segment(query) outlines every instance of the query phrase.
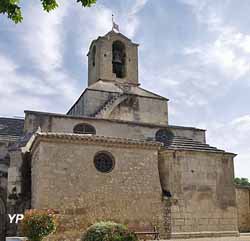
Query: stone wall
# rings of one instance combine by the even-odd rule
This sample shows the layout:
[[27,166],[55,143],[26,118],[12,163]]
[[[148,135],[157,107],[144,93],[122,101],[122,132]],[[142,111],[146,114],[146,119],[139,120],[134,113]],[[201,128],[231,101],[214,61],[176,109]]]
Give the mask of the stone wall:
[[[57,139],[38,138],[33,147],[32,153],[32,208],[52,208],[58,210],[60,214],[60,220],[63,220],[58,230],[60,232],[69,232],[73,230],[84,230],[91,224],[99,220],[112,220],[123,223],[135,228],[141,228],[145,226],[158,226],[163,238],[167,231],[164,219],[164,207],[158,169],[158,159],[157,148],[148,147],[144,148],[139,145],[122,145],[115,142],[110,144],[86,143],[70,141],[65,138],[61,140]],[[111,152],[115,159],[115,168],[109,173],[102,173],[96,170],[93,161],[94,155],[99,151],[104,151]]]
[[77,101],[72,107],[68,113],[68,115],[77,116],[89,116],[97,112],[111,97],[116,95],[118,93],[114,93],[105,91],[101,91],[91,90],[87,89],[80,97]]
[[[154,98],[148,97],[130,94],[125,102],[124,101],[116,107],[109,117],[111,119],[115,119],[122,120],[143,122],[147,123],[162,124],[168,124],[168,105],[166,99]],[[112,97],[116,96],[119,93],[115,93],[106,91],[100,91],[87,89],[84,93],[80,98],[70,110],[67,114],[74,116],[90,116],[94,114],[103,107],[106,102]]]
[[159,170],[163,189],[171,192],[172,196],[172,206],[171,210],[172,222],[172,237],[178,238],[195,236],[215,236],[238,235],[236,199],[235,196],[235,190],[233,180],[234,174],[233,159],[233,155],[220,153],[212,153],[200,151],[162,151],[160,155]]
[[[122,83],[129,83],[137,85],[138,83],[138,45],[133,43],[127,38],[121,34],[118,34],[113,32],[109,32],[106,36],[100,37],[96,40],[91,43],[90,50],[91,51],[93,46],[96,46],[96,59],[94,67],[92,64],[92,51],[88,55],[88,84],[89,86],[93,84],[100,79],[105,80],[112,81],[116,81]],[[119,40],[125,45],[126,57],[126,77],[121,79],[116,77],[112,70],[112,46],[113,42]]]
[[140,123],[119,121],[100,119],[89,118],[79,117],[74,117],[63,115],[57,115],[45,113],[33,112],[26,112],[25,123],[25,132],[32,132],[36,131],[39,126],[43,132],[52,132],[69,133],[73,133],[73,129],[77,124],[82,123],[86,123],[94,126],[96,130],[96,134],[100,136],[106,136],[127,138],[136,139],[154,139],[156,131],[162,128],[169,127],[176,136],[181,136],[195,140],[205,144],[205,131],[196,128],[180,127],[176,126],[160,125],[153,125]]
[[168,109],[167,102],[164,100],[156,99],[152,98],[135,96],[131,95],[132,96],[129,96],[127,100],[118,105],[111,114],[109,118],[112,119],[132,121],[142,122],[146,123],[163,124],[168,124]]
[[250,232],[250,188],[237,186],[236,189],[236,194],[238,211],[238,215],[239,231],[242,232]]

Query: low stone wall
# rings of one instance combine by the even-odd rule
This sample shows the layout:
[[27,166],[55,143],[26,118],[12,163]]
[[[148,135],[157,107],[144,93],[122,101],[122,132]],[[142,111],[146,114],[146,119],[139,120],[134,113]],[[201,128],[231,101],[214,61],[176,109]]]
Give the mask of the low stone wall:
[[236,193],[238,212],[238,219],[239,231],[242,232],[250,232],[250,187],[248,187],[236,186]]

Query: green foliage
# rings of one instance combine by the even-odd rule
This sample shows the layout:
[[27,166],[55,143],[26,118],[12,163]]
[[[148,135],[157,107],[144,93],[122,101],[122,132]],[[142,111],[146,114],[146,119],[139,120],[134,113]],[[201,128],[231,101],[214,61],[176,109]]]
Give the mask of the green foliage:
[[240,178],[236,177],[234,180],[236,185],[245,186],[250,187],[250,183],[248,179],[246,178]]
[[12,19],[15,23],[21,22],[23,18],[22,17],[21,10],[19,6],[18,7],[19,1],[20,0],[0,0],[0,14],[7,14],[8,18]]
[[138,241],[137,237],[134,233],[129,231],[124,225],[115,223],[113,222],[99,222],[89,227],[86,232],[83,236],[81,240],[82,241]]
[[24,218],[21,223],[21,233],[25,236],[31,241],[40,241],[45,237],[52,233],[56,230],[56,222],[53,210],[29,210],[25,212]]
[[[7,14],[8,18],[15,22],[16,23],[22,22],[23,19],[22,14],[21,7],[19,6],[20,0],[0,0],[0,14]],[[57,2],[57,0],[41,0],[42,5],[44,10],[48,12],[55,9],[59,6]],[[82,4],[83,7],[90,7],[94,4],[95,4],[97,0],[76,0],[77,2]]]

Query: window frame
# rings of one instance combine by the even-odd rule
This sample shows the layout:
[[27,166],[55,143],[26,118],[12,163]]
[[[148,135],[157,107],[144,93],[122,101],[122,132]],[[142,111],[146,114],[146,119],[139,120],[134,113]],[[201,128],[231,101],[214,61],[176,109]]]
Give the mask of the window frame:
[[[76,124],[73,128],[73,133],[76,134],[89,134],[96,135],[96,130],[94,126],[90,124],[86,123],[80,123]],[[79,127],[82,127],[82,131],[78,130],[78,131],[75,129]],[[89,128],[93,130],[88,132],[87,133],[86,129]]]
[[[93,163],[96,170],[101,173],[106,174],[107,174],[113,171],[115,167],[115,162],[116,164],[114,156],[108,151],[97,151],[99,152],[95,153],[93,160]],[[109,159],[112,163],[112,169],[111,167],[108,171],[104,171],[98,168],[96,164],[97,160],[97,159],[100,155],[104,155],[109,158]]]

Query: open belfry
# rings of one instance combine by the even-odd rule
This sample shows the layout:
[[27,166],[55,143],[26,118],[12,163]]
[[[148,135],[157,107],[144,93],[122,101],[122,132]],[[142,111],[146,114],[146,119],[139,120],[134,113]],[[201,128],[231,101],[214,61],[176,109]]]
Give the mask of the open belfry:
[[[111,220],[125,224],[133,230],[143,230],[155,226],[160,233],[160,239],[173,238],[225,236],[238,236],[238,230],[236,200],[234,182],[234,160],[235,154],[220,150],[207,144],[204,130],[192,127],[176,126],[168,124],[168,99],[141,88],[138,75],[138,45],[119,32],[112,30],[104,36],[99,37],[90,44],[88,55],[88,86],[66,114],[48,113],[26,110],[22,133],[17,140],[8,139],[3,147],[9,159],[8,178],[4,195],[9,198],[0,205],[9,212],[15,212],[27,209],[55,209],[58,213],[59,226],[57,232],[48,240],[77,240],[88,226],[100,220]],[[9,234],[16,232],[15,225],[7,225]],[[157,85],[157,78],[153,80]]]

